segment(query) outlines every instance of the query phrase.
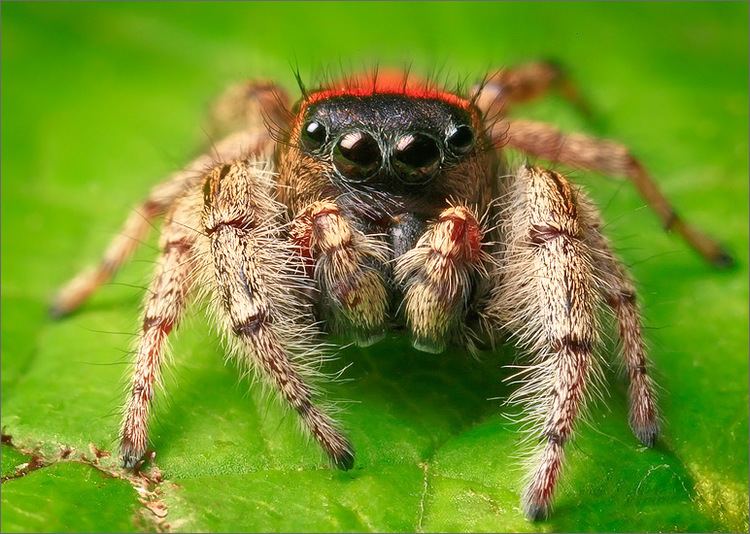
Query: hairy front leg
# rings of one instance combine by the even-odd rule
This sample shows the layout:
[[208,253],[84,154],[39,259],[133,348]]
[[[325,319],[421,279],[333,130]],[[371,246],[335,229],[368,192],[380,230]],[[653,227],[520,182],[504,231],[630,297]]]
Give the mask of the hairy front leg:
[[351,445],[332,419],[313,402],[313,391],[305,378],[306,371],[322,357],[318,348],[318,333],[305,290],[310,285],[294,247],[282,237],[284,208],[273,199],[272,168],[262,162],[242,161],[216,168],[207,176],[204,188],[203,226],[210,242],[209,251],[212,264],[212,282],[218,295],[217,312],[232,343],[233,352],[240,362],[257,371],[269,381],[280,395],[299,415],[305,426],[338,468],[347,469],[353,466],[354,455]]
[[165,181],[155,186],[146,199],[132,210],[119,233],[110,242],[102,258],[97,265],[81,272],[63,286],[55,296],[49,312],[55,317],[67,315],[79,307],[103,284],[110,280],[146,238],[155,219],[165,213],[177,198],[200,183],[204,173],[218,161],[232,161],[250,154],[269,154],[273,147],[272,139],[264,123],[264,117],[270,117],[279,124],[283,120],[285,107],[288,103],[286,94],[275,86],[262,82],[249,82],[226,93],[219,101],[214,110],[212,119],[221,132],[230,131],[234,132],[211,145],[210,150],[192,161],[180,171],[174,173]]
[[199,235],[196,229],[200,219],[196,216],[199,199],[193,194],[188,194],[177,201],[164,224],[161,241],[162,254],[147,296],[141,331],[136,352],[135,369],[124,413],[120,437],[120,450],[124,467],[132,467],[145,455],[148,439],[148,418],[155,384],[159,382],[166,337],[176,328],[185,308],[187,296],[192,286],[196,260],[195,245]]
[[583,238],[584,232],[579,220],[576,194],[565,179],[555,172],[535,167],[524,167],[509,181],[505,197],[507,215],[502,228],[506,247],[496,277],[503,277],[494,291],[487,311],[497,324],[511,334],[519,346],[531,354],[533,363],[518,373],[524,384],[511,398],[522,403],[531,419],[534,436],[542,440],[533,457],[522,498],[523,511],[531,519],[541,519],[548,514],[562,467],[565,444],[571,436],[575,423],[584,403],[587,384],[594,369],[593,351],[598,339],[596,313],[599,301],[590,250]]
[[382,338],[385,332],[389,302],[389,295],[383,278],[388,252],[385,243],[373,236],[367,235],[356,229],[333,201],[319,201],[309,205],[296,216],[291,229],[291,238],[307,266],[309,276],[314,278],[321,293],[320,297],[323,314],[329,324],[329,329],[340,334],[351,335],[359,346],[368,346]]
[[664,228],[680,234],[690,246],[708,261],[717,266],[724,267],[731,265],[733,261],[730,255],[717,242],[683,220],[678,214],[639,160],[635,158],[625,146],[615,142],[593,138],[582,134],[565,134],[548,124],[524,120],[514,120],[493,127],[492,136],[497,141],[507,141],[508,146],[518,149],[530,155],[571,166],[595,171],[610,175],[626,176],[634,185],[641,196],[660,219]]
[[465,318],[473,286],[473,275],[483,267],[485,255],[482,251],[483,231],[477,219],[470,209],[465,206],[453,206],[442,211],[436,222],[430,225],[415,247],[396,259],[395,279],[404,289],[403,313],[412,335],[412,345],[419,350],[434,353],[442,352],[452,337],[459,336],[466,327]]

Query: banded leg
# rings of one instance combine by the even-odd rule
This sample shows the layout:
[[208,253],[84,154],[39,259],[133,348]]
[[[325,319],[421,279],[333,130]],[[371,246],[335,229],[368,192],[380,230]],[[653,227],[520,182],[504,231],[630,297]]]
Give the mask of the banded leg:
[[317,332],[313,324],[312,312],[303,294],[309,282],[293,247],[280,236],[285,209],[272,198],[271,169],[261,162],[245,161],[217,167],[207,177],[204,188],[203,226],[209,238],[216,295],[221,295],[218,311],[223,320],[223,326],[232,342],[234,353],[241,363],[257,370],[270,381],[282,397],[300,416],[306,427],[338,467],[346,470],[353,466],[354,455],[350,444],[330,417],[313,404],[313,392],[303,378],[306,362],[299,359],[314,354]]
[[539,168],[523,167],[507,186],[507,216],[502,229],[508,247],[504,253],[501,283],[493,293],[488,313],[514,337],[518,344],[533,355],[533,364],[518,373],[525,383],[511,398],[525,404],[534,425],[533,429],[544,441],[537,449],[522,498],[523,511],[532,520],[547,516],[562,466],[565,444],[571,436],[576,419],[584,406],[587,382],[595,370],[593,353],[597,340],[596,310],[599,303],[590,251],[583,239],[584,230],[579,221],[576,195],[566,180],[557,173]]
[[487,78],[483,83],[474,87],[474,97],[476,103],[486,116],[492,117],[509,111],[514,105],[531,101],[539,98],[552,91],[557,91],[567,100],[586,116],[591,116],[590,108],[581,96],[576,86],[572,83],[564,69],[560,65],[550,61],[541,61],[523,64],[510,68],[500,70]]
[[161,241],[162,252],[146,302],[142,330],[139,339],[132,385],[125,408],[120,437],[120,448],[123,467],[133,467],[141,459],[146,450],[148,438],[147,429],[150,404],[154,394],[154,384],[159,382],[165,342],[168,335],[177,326],[185,308],[186,299],[191,288],[195,267],[195,245],[198,234],[191,228],[197,228],[198,219],[195,215],[195,195],[186,195],[176,202],[164,225]]
[[388,293],[380,271],[386,262],[386,251],[382,242],[355,229],[333,201],[320,201],[309,205],[298,214],[292,225],[291,237],[307,266],[308,274],[314,278],[321,292],[323,312],[330,324],[331,330],[344,334],[352,334],[356,343],[361,346],[369,346],[383,337],[385,331],[388,305]]
[[641,316],[632,279],[624,266],[615,256],[608,241],[599,230],[601,223],[598,213],[591,203],[585,202],[585,210],[591,231],[586,233],[594,254],[594,265],[597,271],[597,276],[602,282],[602,290],[603,298],[614,313],[617,321],[621,348],[621,353],[629,379],[629,423],[634,434],[646,446],[653,446],[659,433],[659,417],[654,384],[648,372],[649,364],[642,335]]
[[[641,320],[633,285],[624,273],[619,272],[614,279],[619,283],[607,297],[608,304],[614,310],[619,326],[619,335],[622,345],[622,353],[629,379],[629,421],[632,431],[643,444],[650,447],[654,445],[659,433],[659,418],[654,385],[648,371],[648,362],[641,331]],[[609,268],[616,268],[614,261]]]
[[154,220],[165,213],[171,204],[184,192],[200,183],[204,172],[217,161],[231,161],[240,158],[244,155],[269,153],[272,147],[271,139],[263,121],[263,115],[269,115],[276,120],[286,99],[285,93],[266,83],[249,83],[242,86],[243,92],[236,91],[221,98],[214,111],[213,119],[222,131],[230,127],[241,128],[213,145],[210,151],[195,159],[182,170],[172,174],[165,182],[159,184],[152,189],[146,200],[134,208],[119,233],[109,244],[102,259],[96,267],[84,270],[63,286],[53,300],[50,310],[52,316],[59,317],[69,314],[81,305],[103,284],[110,280],[148,235]]
[[438,354],[444,350],[450,338],[465,327],[465,316],[472,289],[472,274],[483,267],[484,259],[482,248],[483,231],[473,213],[465,206],[455,206],[444,210],[419,240],[415,247],[398,258],[395,269],[395,278],[405,291],[403,310],[412,335],[413,346],[418,350]]
[[625,176],[632,182],[642,197],[660,219],[665,229],[674,231],[681,235],[689,245],[708,261],[719,267],[727,267],[733,263],[731,256],[715,241],[680,218],[669,201],[643,166],[624,145],[610,141],[597,139],[581,134],[564,134],[552,126],[544,123],[522,120],[513,120],[508,123],[494,128],[492,134],[498,140],[507,136],[507,144],[528,154],[554,162],[608,174]]

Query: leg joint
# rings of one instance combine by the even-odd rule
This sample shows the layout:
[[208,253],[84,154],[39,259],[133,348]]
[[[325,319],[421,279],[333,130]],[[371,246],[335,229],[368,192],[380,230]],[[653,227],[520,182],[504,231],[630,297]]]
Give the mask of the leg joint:
[[241,231],[252,230],[256,226],[252,220],[247,218],[238,217],[230,220],[223,221],[219,221],[212,225],[205,227],[206,234],[210,236],[218,231],[221,227],[226,227]]
[[558,446],[562,446],[566,443],[568,436],[563,434],[559,432],[550,430],[544,433],[542,439],[545,440],[549,444]]
[[576,237],[567,229],[550,225],[540,225],[534,224],[529,231],[529,239],[532,244],[538,246],[560,237],[570,239],[572,239]]
[[636,303],[636,293],[632,290],[621,290],[620,295],[620,299],[624,302],[633,305]]
[[667,231],[671,230],[674,226],[679,220],[679,215],[672,209],[670,209],[664,220],[663,225],[664,230]]
[[158,329],[165,334],[169,334],[173,327],[173,322],[167,318],[161,317],[145,317],[143,323],[142,328],[144,332],[154,329]]
[[619,291],[611,293],[606,300],[611,307],[615,308],[619,307],[625,304],[631,305],[632,306],[636,304],[637,299],[635,291],[631,289],[620,289]]
[[261,311],[246,318],[234,324],[232,327],[234,334],[241,337],[250,337],[256,335],[263,327],[272,323],[272,319],[265,311]]
[[174,251],[181,255],[185,254],[192,248],[192,243],[186,239],[177,239],[175,240],[169,241],[164,245],[163,250],[165,254],[169,253],[172,251]]
[[586,355],[591,353],[593,349],[593,343],[591,339],[587,338],[581,338],[574,334],[567,334],[552,341],[551,346],[555,352],[561,352],[565,350],[577,355]]

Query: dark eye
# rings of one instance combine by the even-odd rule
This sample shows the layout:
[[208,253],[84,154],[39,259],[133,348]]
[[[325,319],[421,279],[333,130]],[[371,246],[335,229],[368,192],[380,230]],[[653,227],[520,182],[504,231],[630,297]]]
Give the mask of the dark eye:
[[441,154],[437,141],[427,135],[416,133],[405,135],[397,141],[394,152],[393,167],[398,173],[403,182],[414,184],[423,183],[431,179],[440,168]]
[[342,136],[337,143],[333,152],[333,161],[335,167],[345,180],[355,182],[364,180],[370,177],[380,168],[382,160],[380,148],[373,136],[365,132],[352,132]]
[[470,150],[474,143],[474,134],[470,126],[465,125],[461,125],[452,132],[448,137],[447,141],[448,145],[453,152],[460,154],[464,154]]
[[321,147],[325,142],[327,138],[327,132],[325,126],[319,122],[313,120],[304,125],[302,132],[302,142],[305,147],[310,150],[314,150]]

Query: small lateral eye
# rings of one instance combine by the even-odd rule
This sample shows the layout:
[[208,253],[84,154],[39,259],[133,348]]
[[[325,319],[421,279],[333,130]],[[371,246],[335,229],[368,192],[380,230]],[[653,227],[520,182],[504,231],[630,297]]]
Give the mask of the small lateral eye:
[[452,151],[459,154],[464,154],[470,150],[474,143],[474,134],[472,128],[466,125],[460,125],[447,137],[447,142]]
[[304,147],[310,150],[313,150],[321,147],[326,142],[327,136],[327,132],[325,126],[318,121],[312,120],[304,125],[302,131],[302,142]]

